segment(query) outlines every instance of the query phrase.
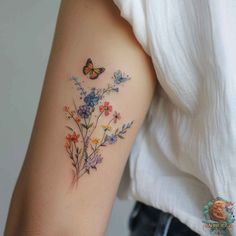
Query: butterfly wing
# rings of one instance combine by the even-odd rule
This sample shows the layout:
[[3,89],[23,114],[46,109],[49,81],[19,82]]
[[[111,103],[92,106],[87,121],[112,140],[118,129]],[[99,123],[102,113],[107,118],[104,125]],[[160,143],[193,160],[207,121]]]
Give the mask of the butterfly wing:
[[84,75],[87,75],[88,73],[92,73],[92,72],[94,68],[92,60],[90,59],[91,58],[87,59],[86,65],[83,67],[83,71]]
[[130,77],[128,75],[122,74],[123,73],[119,70],[115,72],[114,75],[114,80],[115,84],[120,84],[130,79]]
[[116,84],[120,84],[121,82],[122,76],[122,72],[119,70],[115,72],[114,75],[114,81]]
[[91,72],[90,73],[90,77],[89,78],[93,80],[97,79],[99,75],[105,71],[105,68],[101,67],[103,68],[93,68]]

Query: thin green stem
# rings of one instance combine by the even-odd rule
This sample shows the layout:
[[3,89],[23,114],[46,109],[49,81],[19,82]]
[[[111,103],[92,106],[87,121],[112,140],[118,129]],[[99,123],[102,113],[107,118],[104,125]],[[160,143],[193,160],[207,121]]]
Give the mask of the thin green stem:
[[90,138],[97,126],[98,122],[99,119],[104,112],[103,110],[102,113],[101,111],[96,120],[96,122],[92,130],[88,136],[87,138],[89,141]]
[[[97,146],[96,147],[88,156],[89,159],[94,153],[96,153],[99,148],[104,144],[105,144],[105,140],[106,130],[104,130],[102,138],[100,144]],[[107,126],[111,124],[110,123],[115,119],[113,117],[107,124]]]

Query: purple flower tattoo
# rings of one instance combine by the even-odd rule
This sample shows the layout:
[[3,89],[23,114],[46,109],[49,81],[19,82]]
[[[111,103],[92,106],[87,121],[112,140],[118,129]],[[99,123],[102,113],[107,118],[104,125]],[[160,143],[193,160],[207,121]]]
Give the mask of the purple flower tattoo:
[[111,135],[107,137],[107,140],[109,144],[113,144],[116,143],[117,139],[117,136],[115,134],[111,134]]
[[80,106],[77,112],[80,117],[86,119],[90,116],[91,112],[91,108],[87,105],[83,105],[81,106]]

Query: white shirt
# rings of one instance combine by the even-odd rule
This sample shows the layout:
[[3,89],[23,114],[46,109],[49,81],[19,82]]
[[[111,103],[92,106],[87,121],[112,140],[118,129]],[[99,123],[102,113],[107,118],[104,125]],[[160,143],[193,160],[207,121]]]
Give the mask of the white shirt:
[[[131,25],[135,35],[145,51],[151,56],[161,88],[156,93],[146,120],[138,135],[119,189],[119,197],[138,200],[172,214],[200,235],[210,235],[203,222],[203,207],[209,201],[218,196],[236,203],[236,0],[114,0],[115,4],[119,7],[121,14]],[[236,226],[234,222],[232,235],[236,235]]]

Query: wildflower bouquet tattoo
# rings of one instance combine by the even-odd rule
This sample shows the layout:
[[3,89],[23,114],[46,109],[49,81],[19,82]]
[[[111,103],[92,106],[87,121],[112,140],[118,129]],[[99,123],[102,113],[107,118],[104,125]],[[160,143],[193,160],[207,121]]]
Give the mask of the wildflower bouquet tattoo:
[[[119,123],[122,117],[120,113],[113,110],[113,106],[106,99],[107,96],[112,93],[118,93],[121,85],[130,79],[130,77],[119,70],[114,73],[114,74],[106,88],[97,88],[93,87],[89,89],[85,89],[80,80],[76,77],[72,77],[71,79],[79,93],[80,96],[79,101],[80,106],[77,106],[77,102],[73,100],[73,110],[68,106],[64,106],[64,111],[68,119],[73,122],[73,126],[69,125],[66,126],[69,131],[65,138],[65,148],[71,161],[73,166],[74,176],[73,183],[77,182],[82,175],[86,174],[90,174],[91,170],[96,170],[98,164],[102,163],[103,157],[101,152],[102,148],[115,144],[120,139],[124,139],[127,130],[131,128],[133,121],[124,124],[119,128]],[[98,78],[105,70],[105,68],[94,68],[91,59],[88,59],[86,64],[83,69],[83,72],[88,78],[93,80]],[[94,136],[94,132],[98,129],[100,129],[101,137]],[[107,121],[104,123],[99,122],[101,117]]]

